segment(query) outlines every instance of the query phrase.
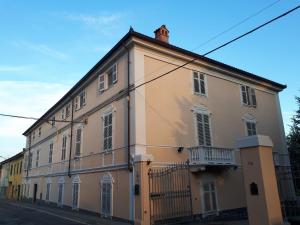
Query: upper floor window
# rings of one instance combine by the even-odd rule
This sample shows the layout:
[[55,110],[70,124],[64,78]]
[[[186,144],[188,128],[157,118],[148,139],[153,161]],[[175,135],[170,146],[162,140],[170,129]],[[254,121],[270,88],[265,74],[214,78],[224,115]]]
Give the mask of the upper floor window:
[[32,152],[29,153],[28,162],[28,169],[31,169],[32,167]]
[[108,151],[112,149],[112,112],[105,114],[103,118],[103,122],[104,142],[104,147],[103,145],[104,151]]
[[53,128],[55,125],[55,116],[52,116],[50,120],[50,123]]
[[49,154],[48,159],[48,163],[52,163],[53,148],[53,143],[50,143],[49,148]]
[[76,131],[75,147],[75,156],[80,156],[81,152],[81,148],[82,134],[82,128],[78,128]]
[[35,131],[33,131],[33,133],[32,138],[34,142],[35,139]]
[[70,116],[71,103],[70,105],[70,103],[68,104],[67,105],[65,109],[65,116],[66,118]]
[[210,119],[208,114],[200,113],[197,112],[196,114],[197,130],[198,141],[198,145],[211,146],[211,136],[210,123]]
[[66,117],[65,112],[65,108],[62,108],[61,113],[61,118],[63,121]]
[[246,125],[247,133],[248,136],[256,135],[257,131],[256,133],[256,122],[254,121],[246,121]]
[[66,149],[67,139],[67,135],[63,135],[62,140],[62,149],[61,156],[61,160],[65,160],[66,156]]
[[101,93],[105,91],[107,89],[111,87],[116,83],[118,78],[117,71],[117,64],[115,64],[109,68],[105,73],[99,75],[99,79],[98,84],[99,93]]
[[10,171],[10,175],[14,174],[13,173],[13,165],[11,165]]
[[85,106],[86,102],[86,93],[87,92],[83,91],[75,98],[75,110],[79,110],[80,109],[84,106]]
[[20,163],[19,172],[21,175],[22,169],[22,161]]
[[39,127],[38,131],[38,135],[40,138],[41,134],[41,127]]
[[245,105],[253,107],[256,107],[257,103],[256,101],[256,97],[254,88],[250,88],[249,86],[243,85],[241,87],[241,91],[242,103]]
[[38,167],[39,163],[39,152],[41,151],[37,150],[36,159],[36,167]]
[[207,93],[206,86],[205,75],[202,73],[195,71],[193,73],[193,79],[194,93],[202,95],[206,95]]

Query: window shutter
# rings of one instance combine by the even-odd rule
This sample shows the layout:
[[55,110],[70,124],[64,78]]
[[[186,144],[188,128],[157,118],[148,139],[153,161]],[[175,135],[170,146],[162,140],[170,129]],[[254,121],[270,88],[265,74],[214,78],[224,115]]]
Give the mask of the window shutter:
[[118,78],[117,75],[117,66],[115,63],[112,68],[113,72],[112,70],[113,82],[114,83],[116,83]]
[[242,100],[243,104],[247,104],[246,105],[248,104],[247,99],[247,95],[246,86],[241,86]]
[[205,144],[204,141],[204,134],[203,130],[204,132],[203,126],[204,128],[203,121],[203,116],[202,114],[198,114],[196,115],[197,119],[197,123],[198,139],[198,143],[199,145],[203,145]]
[[201,145],[207,146],[211,146],[211,136],[210,131],[209,116],[205,114],[201,114],[199,113],[196,115],[197,119],[197,125],[198,139],[198,143],[201,147]]
[[79,108],[79,97],[78,95],[75,99],[75,110],[78,110]]
[[78,130],[77,128],[76,137],[76,145],[75,152],[75,156],[80,156],[81,146],[81,140],[82,130],[80,127]]
[[63,108],[61,112],[61,119],[64,120],[65,118],[65,108]]
[[99,74],[99,91],[100,93],[104,91],[105,89],[105,74],[101,74],[100,76]]
[[251,94],[251,99],[253,108],[254,106],[255,108],[257,104],[256,99],[255,91],[252,87],[250,90]]
[[193,72],[193,78],[194,92],[196,93],[200,93],[200,88],[198,74],[197,72]]
[[204,124],[205,138],[205,145],[207,146],[211,146],[211,138],[210,131],[209,116],[207,115],[203,115],[204,120]]
[[199,81],[200,79],[200,88],[201,94],[205,95],[206,94],[205,85],[205,81],[204,74],[199,74],[199,79],[200,77]]

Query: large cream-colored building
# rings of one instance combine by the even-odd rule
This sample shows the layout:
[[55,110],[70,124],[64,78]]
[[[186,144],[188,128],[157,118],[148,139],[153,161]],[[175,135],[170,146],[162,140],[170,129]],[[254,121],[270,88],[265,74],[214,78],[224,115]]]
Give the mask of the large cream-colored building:
[[[53,203],[61,206],[87,210],[109,217],[146,224],[160,220],[158,213],[168,210],[161,218],[174,217],[173,213],[181,215],[183,207],[200,217],[211,215],[241,216],[246,210],[246,204],[239,153],[235,144],[237,139],[249,135],[261,134],[270,136],[274,144],[274,156],[286,155],[285,137],[278,94],[286,86],[174,46],[169,43],[169,31],[163,26],[155,31],[155,38],[148,37],[131,29],[73,88],[24,133],[27,139],[23,177],[23,195],[31,200]],[[172,164],[185,162],[189,160],[188,172],[182,172],[189,177],[183,184],[182,174],[171,176],[166,179],[165,175],[178,166]],[[170,196],[169,204],[159,202],[162,197]],[[183,198],[179,193],[191,194],[188,200]],[[292,197],[293,193],[285,190],[286,198]],[[163,180],[159,181],[154,177],[160,174]],[[276,165],[285,162],[276,160]],[[176,186],[180,186],[181,190],[176,191]],[[175,210],[167,209],[170,205]],[[163,74],[160,78],[153,80]]]

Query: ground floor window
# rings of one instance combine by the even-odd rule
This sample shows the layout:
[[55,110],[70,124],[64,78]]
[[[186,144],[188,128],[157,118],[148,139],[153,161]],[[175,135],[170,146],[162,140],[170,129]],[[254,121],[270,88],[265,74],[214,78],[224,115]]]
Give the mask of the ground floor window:
[[73,209],[77,209],[78,207],[78,203],[79,187],[79,183],[73,183],[72,194],[72,207]]
[[58,186],[58,205],[63,205],[63,199],[64,185],[63,183],[59,183]]
[[111,216],[112,214],[112,181],[110,177],[108,176],[106,176],[102,179],[101,184],[101,214],[103,214],[105,216]]
[[45,197],[46,201],[49,201],[50,197],[50,191],[51,185],[52,184],[48,183],[46,185],[46,199]]
[[203,185],[202,189],[203,191],[203,208],[205,213],[216,212],[217,210],[217,199],[215,182],[214,181],[210,181],[208,182],[204,182]]

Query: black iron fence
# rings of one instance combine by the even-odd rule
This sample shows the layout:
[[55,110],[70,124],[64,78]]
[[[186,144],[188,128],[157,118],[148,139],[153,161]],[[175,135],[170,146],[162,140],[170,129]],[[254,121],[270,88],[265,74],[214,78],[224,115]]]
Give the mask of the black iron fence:
[[175,164],[162,168],[153,168],[149,170],[149,175],[150,207],[150,212],[151,224],[157,224],[180,223],[184,221],[188,221],[193,219],[192,206],[191,189],[190,180],[189,163],[182,163],[180,164]]

